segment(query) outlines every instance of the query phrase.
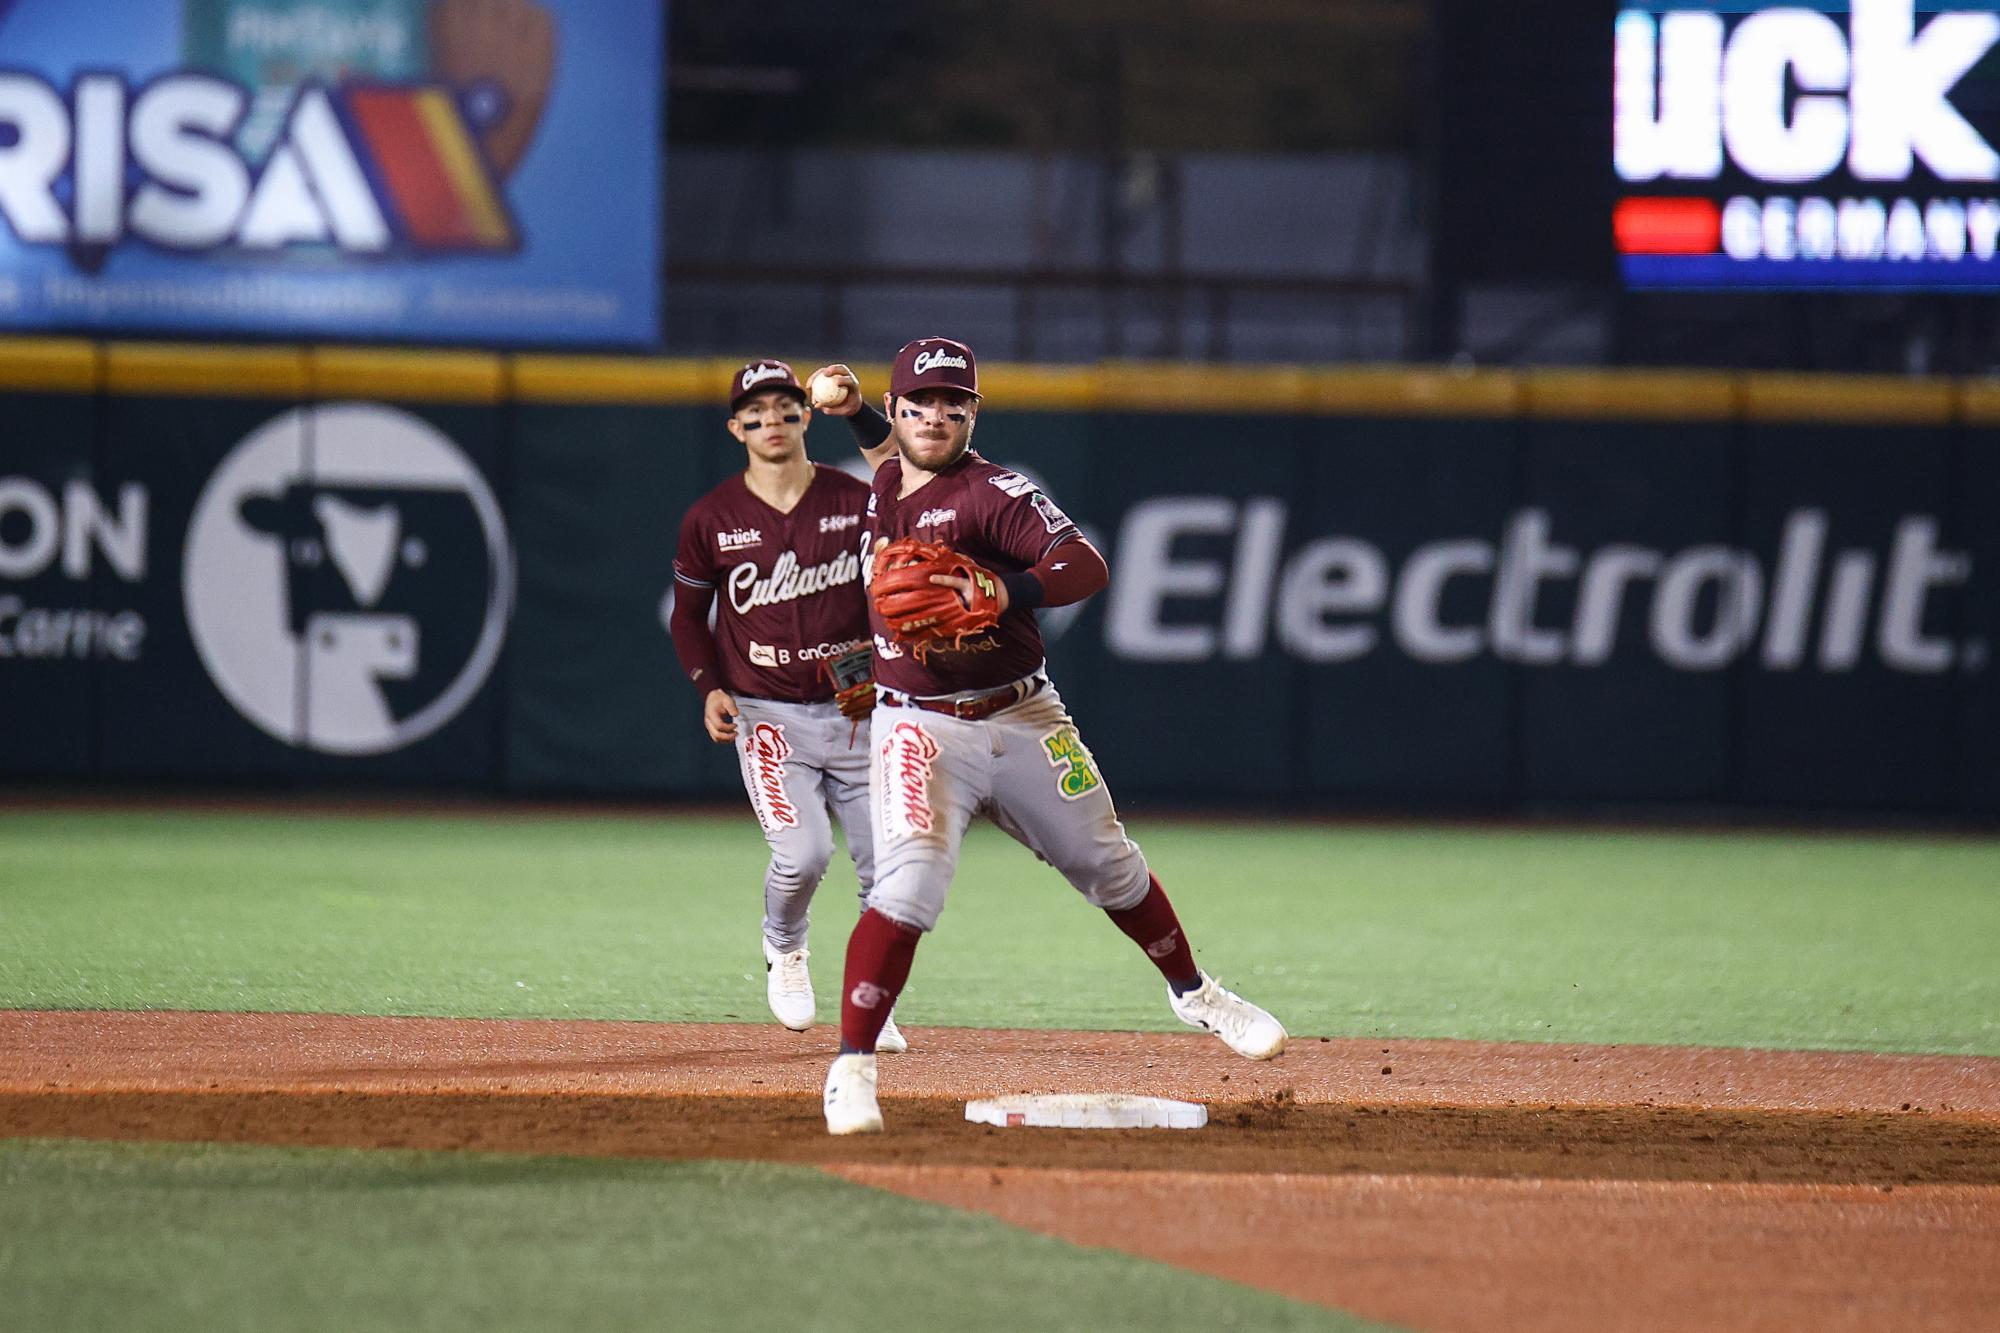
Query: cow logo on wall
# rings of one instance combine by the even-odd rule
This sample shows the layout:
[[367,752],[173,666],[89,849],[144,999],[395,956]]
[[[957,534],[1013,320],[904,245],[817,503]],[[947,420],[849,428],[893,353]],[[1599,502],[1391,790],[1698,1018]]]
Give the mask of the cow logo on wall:
[[234,448],[209,481],[194,510],[183,561],[186,610],[194,646],[216,686],[247,719],[281,742],[329,754],[360,756],[399,750],[437,731],[478,694],[500,651],[513,598],[513,563],[499,506],[483,476],[456,444],[429,424],[405,412],[376,404],[348,403],[296,409],[263,424]]

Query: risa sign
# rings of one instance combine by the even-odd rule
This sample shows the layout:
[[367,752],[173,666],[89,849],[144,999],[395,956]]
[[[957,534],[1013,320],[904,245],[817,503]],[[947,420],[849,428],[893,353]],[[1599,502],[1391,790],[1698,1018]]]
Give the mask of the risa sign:
[[235,138],[253,102],[250,92],[227,80],[196,72],[176,72],[133,89],[119,73],[88,73],[77,78],[66,97],[36,73],[0,71],[0,221],[29,246],[116,245],[130,236],[172,251],[275,251],[298,245],[331,245],[345,253],[374,256],[398,246],[417,251],[503,252],[517,245],[516,227],[455,97],[443,87],[379,85],[303,86],[292,103],[275,147],[259,164],[247,161]]

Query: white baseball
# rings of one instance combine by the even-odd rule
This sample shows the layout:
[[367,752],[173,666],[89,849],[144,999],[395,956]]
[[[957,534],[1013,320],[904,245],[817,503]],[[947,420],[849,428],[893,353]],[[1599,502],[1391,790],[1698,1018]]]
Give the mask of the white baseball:
[[808,390],[812,406],[816,408],[828,408],[839,404],[846,398],[848,391],[845,385],[830,375],[814,375],[809,383]]

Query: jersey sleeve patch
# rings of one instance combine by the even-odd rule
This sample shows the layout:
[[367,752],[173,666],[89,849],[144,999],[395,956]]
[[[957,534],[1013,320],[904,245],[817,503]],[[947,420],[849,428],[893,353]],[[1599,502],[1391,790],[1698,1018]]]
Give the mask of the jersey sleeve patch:
[[1036,489],[1028,495],[1029,502],[1040,516],[1048,532],[1052,534],[1063,531],[1074,526],[1072,522],[1056,504],[1042,490]]

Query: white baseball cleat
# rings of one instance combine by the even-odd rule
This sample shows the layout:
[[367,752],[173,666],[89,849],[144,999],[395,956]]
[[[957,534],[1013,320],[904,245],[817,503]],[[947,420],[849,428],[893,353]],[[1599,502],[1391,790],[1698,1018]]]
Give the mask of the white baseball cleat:
[[1182,1022],[1215,1034],[1238,1054],[1252,1060],[1269,1060],[1285,1050],[1288,1033],[1272,1015],[1228,990],[1203,971],[1200,986],[1180,996],[1169,990],[1170,1006]]
[[899,1054],[906,1053],[909,1048],[908,1040],[897,1026],[892,1012],[887,1019],[878,1037],[876,1049],[877,1053]]
[[870,1054],[842,1054],[830,1066],[823,1093],[823,1108],[829,1134],[836,1135],[882,1132],[883,1122],[877,1096],[877,1058]]
[[794,1031],[805,1031],[812,1027],[816,1014],[815,999],[808,967],[809,951],[804,946],[781,955],[767,942],[763,945],[767,963],[767,999],[772,1013],[785,1027]]

